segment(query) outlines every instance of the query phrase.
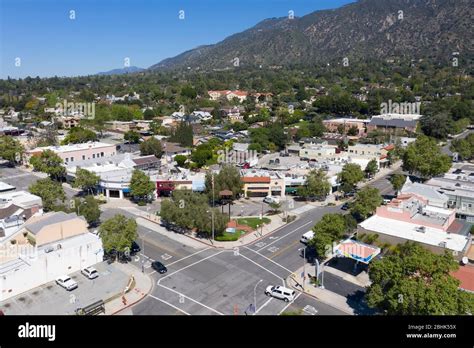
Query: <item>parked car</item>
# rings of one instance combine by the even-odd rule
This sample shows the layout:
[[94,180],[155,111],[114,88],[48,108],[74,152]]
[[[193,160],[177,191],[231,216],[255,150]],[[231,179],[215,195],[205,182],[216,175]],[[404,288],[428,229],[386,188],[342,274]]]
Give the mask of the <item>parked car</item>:
[[130,254],[133,255],[141,251],[141,249],[139,245],[134,241],[133,241],[130,248]]
[[81,270],[81,273],[89,279],[91,279],[91,280],[96,278],[100,275],[99,274],[96,269],[92,267],[88,267]]
[[265,293],[267,296],[271,296],[280,299],[284,300],[285,302],[289,302],[294,300],[295,295],[295,291],[284,287],[282,286],[271,286],[271,285],[266,288]]
[[167,272],[167,269],[165,265],[158,261],[154,261],[151,265],[152,268],[156,271],[161,274],[163,274]]
[[68,276],[66,275],[64,275],[57,278],[55,279],[56,283],[65,289],[69,291],[76,289],[78,286],[78,284]]
[[341,207],[342,210],[348,210],[350,207],[349,203],[345,202],[347,203],[344,203]]
[[266,196],[263,201],[265,203],[271,204],[274,203],[279,204],[280,202],[279,198],[271,196]]

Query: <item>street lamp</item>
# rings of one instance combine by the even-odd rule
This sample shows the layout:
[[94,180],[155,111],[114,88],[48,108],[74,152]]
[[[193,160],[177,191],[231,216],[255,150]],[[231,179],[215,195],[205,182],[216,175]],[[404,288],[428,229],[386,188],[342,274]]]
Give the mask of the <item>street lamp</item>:
[[257,309],[256,294],[256,292],[257,286],[263,281],[262,279],[258,281],[254,288],[254,299],[255,313],[256,315]]

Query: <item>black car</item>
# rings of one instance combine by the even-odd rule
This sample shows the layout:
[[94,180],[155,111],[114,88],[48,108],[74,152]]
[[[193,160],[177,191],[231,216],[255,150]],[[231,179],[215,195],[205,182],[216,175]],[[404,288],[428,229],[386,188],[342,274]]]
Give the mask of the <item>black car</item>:
[[134,241],[133,241],[130,248],[130,254],[133,255],[141,251],[141,249],[139,245]]
[[349,203],[344,203],[341,207],[342,210],[348,210],[350,207]]
[[167,272],[167,268],[160,262],[158,261],[154,261],[151,265],[154,270],[161,274],[163,274]]

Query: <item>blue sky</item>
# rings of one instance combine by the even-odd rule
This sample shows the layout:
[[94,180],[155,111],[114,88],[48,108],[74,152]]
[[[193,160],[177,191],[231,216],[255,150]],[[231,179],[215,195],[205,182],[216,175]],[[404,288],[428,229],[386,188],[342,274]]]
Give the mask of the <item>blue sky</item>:
[[[131,65],[146,68],[166,58],[171,57],[200,45],[215,43],[232,34],[248,29],[260,21],[267,18],[287,16],[290,9],[298,17],[320,9],[336,8],[355,0],[0,0],[0,79],[9,76],[13,78],[32,76],[69,76],[86,75],[123,67],[125,58],[129,57]],[[185,20],[178,19],[180,10],[184,10]],[[15,58],[21,58],[20,67],[15,66]],[[71,10],[75,11],[75,20],[69,19]]]

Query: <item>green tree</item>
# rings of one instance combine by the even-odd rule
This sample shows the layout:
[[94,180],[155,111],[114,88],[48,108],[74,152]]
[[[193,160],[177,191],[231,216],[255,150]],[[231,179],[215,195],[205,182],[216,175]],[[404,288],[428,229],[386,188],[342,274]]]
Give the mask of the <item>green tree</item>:
[[176,164],[180,167],[182,167],[184,166],[187,159],[187,156],[183,155],[176,155],[174,158],[174,160],[178,163]]
[[339,241],[343,237],[347,230],[346,219],[342,214],[331,214],[325,214],[322,218],[313,228],[314,234],[314,238],[311,239],[308,244],[315,249],[319,259],[321,260],[325,259],[328,254],[332,249],[332,243]]
[[365,169],[365,174],[366,172],[367,177],[372,177],[377,173],[378,169],[378,165],[376,160],[374,159],[373,159],[369,161]]
[[469,160],[473,158],[474,156],[474,134],[469,134],[468,136],[463,139],[457,139],[452,141],[451,150],[451,151],[456,152],[458,153],[460,157],[464,160]]
[[180,144],[182,146],[189,147],[193,145],[193,130],[192,126],[188,123],[184,122],[180,122],[176,128],[174,132],[169,139],[170,139],[171,142],[175,142]]
[[118,214],[102,223],[99,229],[99,235],[102,240],[104,250],[107,252],[114,250],[120,253],[126,253],[129,249],[132,243],[138,237],[136,221],[132,218],[129,219],[122,215]]
[[47,212],[53,210],[57,205],[58,201],[64,202],[65,198],[65,193],[63,188],[61,184],[48,178],[38,180],[33,184],[29,188],[29,192],[42,198],[43,205],[43,209]]
[[99,223],[101,213],[98,202],[92,195],[87,195],[84,200],[76,199],[75,201],[75,205],[80,215],[84,217],[90,226],[95,226]]
[[52,178],[57,180],[63,178],[65,174],[65,169],[63,166],[63,160],[55,153],[48,149],[43,151],[42,151],[40,155],[35,155],[30,158],[30,163],[36,171],[40,171],[48,174]]
[[90,194],[94,192],[93,191],[98,185],[100,181],[100,176],[96,175],[96,174],[85,169],[79,168],[77,168],[76,173],[75,179],[73,183],[73,187],[80,188],[81,188],[81,190]]
[[378,189],[366,186],[357,193],[351,209],[351,213],[360,220],[366,219],[375,212],[376,208],[382,204],[383,200]]
[[[242,191],[243,185],[240,174],[240,171],[235,167],[231,165],[223,165],[218,174],[214,174],[214,199],[219,202],[219,192],[224,190],[228,190],[232,191],[232,195],[231,199],[235,200]],[[205,191],[207,194],[209,199],[212,203],[213,192],[212,187],[212,172],[207,172],[205,180]]]
[[270,206],[271,213],[276,214],[280,211],[281,205],[282,207],[281,203],[273,202],[271,203],[269,203],[269,208]]
[[24,148],[22,144],[11,136],[0,136],[0,157],[10,162],[15,164],[18,162],[20,162],[24,152]]
[[127,131],[124,135],[124,140],[130,143],[131,143],[135,144],[139,142],[140,136],[141,135],[137,132],[132,130],[131,131]]
[[343,192],[348,192],[354,189],[355,185],[359,182],[364,179],[364,174],[361,168],[358,164],[348,163],[343,166],[342,171],[338,175],[338,179],[341,184],[341,188]]
[[130,184],[130,192],[132,196],[135,199],[140,202],[144,202],[150,200],[155,189],[155,185],[143,171],[135,169],[133,172]]
[[366,294],[367,302],[371,307],[375,307],[389,315],[461,315],[474,313],[474,295],[459,290],[459,281],[449,274],[459,268],[458,264],[447,251],[442,255],[435,254],[414,243],[408,242],[398,246],[396,252],[381,259],[373,261],[369,270],[369,276],[372,283]]
[[187,190],[174,190],[172,198],[163,200],[161,205],[160,214],[162,220],[188,230],[195,229],[199,232],[209,236],[212,234],[212,217],[214,214],[214,235],[218,236],[222,235],[226,227],[228,218],[217,209],[213,209],[209,206],[207,196]]
[[451,166],[451,160],[449,156],[442,153],[435,140],[423,135],[418,137],[416,141],[409,144],[403,156],[403,169],[407,171],[411,174],[416,174],[425,178],[429,178],[433,176],[440,175],[447,172]]
[[392,185],[394,190],[398,192],[399,191],[400,191],[404,184],[406,180],[406,177],[402,174],[394,174],[390,179],[390,181]]
[[85,143],[91,141],[97,141],[97,135],[94,131],[80,127],[74,127],[69,130],[69,132],[62,142],[62,145],[71,144]]
[[326,197],[331,191],[331,185],[329,182],[325,172],[320,169],[318,170],[311,170],[307,175],[304,187],[298,189],[298,195],[305,197],[316,197],[322,199]]
[[161,142],[155,138],[153,137],[152,137],[147,140],[141,143],[140,146],[140,152],[142,156],[150,155],[154,155],[158,158],[161,158],[163,152],[162,149]]

